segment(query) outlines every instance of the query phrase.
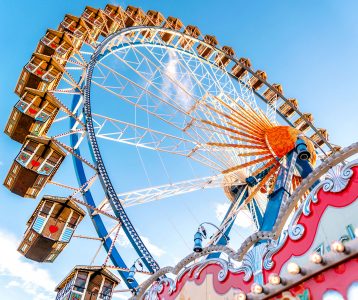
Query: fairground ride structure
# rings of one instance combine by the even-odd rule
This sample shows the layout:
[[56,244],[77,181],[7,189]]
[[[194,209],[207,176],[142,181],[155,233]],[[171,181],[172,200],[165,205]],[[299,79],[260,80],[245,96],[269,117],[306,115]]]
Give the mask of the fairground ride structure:
[[[160,12],[129,6],[125,9],[109,4],[103,9],[86,7],[81,17],[66,15],[56,30],[48,29],[21,73],[14,92],[21,98],[14,106],[4,132],[22,145],[3,184],[13,192],[23,197],[36,198],[48,183],[63,188],[66,194],[61,196],[44,196],[27,224],[28,228],[18,250],[28,258],[42,262],[53,262],[71,239],[77,226],[87,212],[99,237],[76,236],[100,241],[107,253],[101,267],[76,267],[59,286],[57,299],[67,299],[71,293],[82,300],[88,292],[100,299],[110,299],[115,285],[120,281],[108,269],[117,270],[129,290],[135,294],[139,291],[134,272],[151,275],[160,269],[127,213],[127,207],[211,188],[223,189],[231,204],[220,226],[210,239],[208,246],[225,246],[238,213],[244,209],[248,212],[258,232],[272,232],[283,206],[304,179],[312,172],[316,164],[322,164],[340,148],[328,142],[327,130],[314,127],[312,114],[300,112],[297,99],[285,98],[281,84],[270,84],[264,71],[254,70],[249,59],[238,57],[230,46],[220,46],[215,36],[202,34],[196,26],[183,24],[177,17],[165,18]],[[117,157],[125,158],[135,151],[143,165],[147,163],[137,149],[155,153],[168,176],[167,182],[126,192],[119,191],[120,184],[110,171]],[[78,186],[55,181],[54,177],[66,156],[72,156]],[[187,162],[191,169],[198,169],[200,175],[192,179],[173,181],[169,172]],[[126,258],[117,241],[120,232],[124,232],[137,257],[136,263]],[[196,243],[199,252],[204,229],[199,227]],[[80,279],[85,285],[75,290],[72,285]],[[219,258],[220,252],[210,253],[209,258]],[[253,246],[260,248],[264,243],[264,239]],[[165,163],[167,157],[178,163]],[[144,167],[144,172],[150,180],[151,175]],[[69,122],[69,130],[64,129],[64,123]],[[258,274],[256,280],[262,282],[262,275]],[[99,285],[90,292],[87,287]],[[104,159],[104,155],[111,155],[110,159]],[[107,141],[100,147],[100,140]],[[318,184],[318,178],[310,188]],[[299,201],[308,194],[308,189]],[[95,280],[93,274],[100,276]]]

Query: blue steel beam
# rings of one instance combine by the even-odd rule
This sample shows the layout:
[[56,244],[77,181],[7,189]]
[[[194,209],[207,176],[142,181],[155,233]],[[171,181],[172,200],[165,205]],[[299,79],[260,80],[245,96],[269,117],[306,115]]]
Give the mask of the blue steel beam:
[[249,202],[247,205],[249,209],[250,212],[255,212],[252,214],[255,224],[256,228],[258,229],[261,227],[263,220],[263,215],[261,210],[257,202],[257,200],[253,199],[253,201]]
[[[241,198],[239,205],[240,206],[245,200],[248,196],[248,189],[246,189],[246,185],[242,185],[237,187],[236,186],[237,191],[235,191],[235,198],[232,202],[223,219],[224,220],[225,220],[232,210],[236,202]],[[228,240],[224,237],[229,235],[231,230],[234,223],[236,219],[236,216],[231,222],[230,224],[224,232],[225,235],[222,235],[218,241],[217,241],[216,245],[227,245]],[[220,253],[213,253],[207,256],[208,259],[214,258],[218,258],[220,255]],[[240,197],[242,193],[246,193],[241,197]]]
[[[95,229],[99,237],[99,238],[103,239],[103,246],[108,253],[109,253],[113,240],[109,237],[105,239],[108,235],[108,232],[105,226],[101,216],[99,214],[93,215],[94,211],[88,208],[88,212],[90,216]],[[82,161],[74,156],[72,156],[77,179],[79,186],[85,185],[88,180],[87,179]],[[114,265],[119,267],[128,269],[126,264],[117,250],[116,246],[114,246],[111,251],[110,258]],[[131,283],[127,283],[128,273],[129,272],[117,271],[129,289],[137,288],[138,284],[135,280]],[[89,189],[83,195],[86,202],[89,205],[96,207],[96,204]],[[78,135],[73,133],[70,137],[70,144],[73,149],[78,141]],[[80,95],[75,95],[72,101],[72,111],[76,106],[80,99]],[[72,129],[75,123],[75,119],[70,118],[70,129]],[[75,153],[80,156],[81,154],[79,149],[74,149]]]
[[121,221],[122,227],[126,235],[139,257],[141,257],[144,264],[150,272],[157,272],[160,268],[158,264],[149,251],[143,242],[129,218],[116,193],[106,169],[100,151],[94,129],[92,117],[90,92],[94,67],[99,59],[103,57],[100,53],[105,46],[110,42],[112,38],[121,33],[121,31],[108,37],[96,48],[95,52],[92,56],[87,68],[87,73],[84,90],[84,105],[83,109],[85,117],[88,136],[90,144],[90,151],[91,151],[98,170],[99,179],[102,185],[103,189],[115,215]]
[[289,183],[292,178],[293,170],[295,167],[297,155],[296,151],[292,150],[286,157],[286,161],[283,162],[279,170],[275,185],[274,191],[269,195],[269,199],[264,215],[262,225],[260,229],[262,231],[271,231],[276,221],[281,205],[282,200],[286,193],[289,197],[289,191],[286,190],[288,181]]

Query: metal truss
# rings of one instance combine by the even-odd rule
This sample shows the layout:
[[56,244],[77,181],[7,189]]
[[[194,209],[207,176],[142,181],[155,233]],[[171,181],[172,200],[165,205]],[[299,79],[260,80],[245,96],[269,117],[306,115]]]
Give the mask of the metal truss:
[[[190,180],[182,181],[174,183],[151,187],[144,189],[137,190],[129,192],[123,193],[118,194],[118,197],[121,201],[124,207],[127,207],[146,203],[180,195],[204,189],[221,188],[225,186],[222,175],[217,175],[215,176],[207,177]],[[107,211],[110,207],[108,200],[104,199],[98,207],[103,211]],[[240,185],[240,182],[235,184]],[[225,183],[228,185],[230,183]]]

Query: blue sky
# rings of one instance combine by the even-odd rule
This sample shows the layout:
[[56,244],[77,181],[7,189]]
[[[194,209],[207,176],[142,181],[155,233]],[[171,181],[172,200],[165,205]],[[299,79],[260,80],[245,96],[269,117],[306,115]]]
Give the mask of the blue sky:
[[[356,55],[358,51],[358,26],[356,21],[357,1],[326,1],[196,1],[119,1],[115,3],[125,7],[129,4],[160,11],[166,16],[177,16],[186,24],[196,24],[203,33],[216,35],[221,45],[231,45],[239,56],[249,57],[255,69],[262,69],[267,72],[269,82],[281,82],[286,96],[298,98],[302,111],[313,113],[315,120],[315,126],[328,129],[332,143],[344,146],[356,141],[358,122],[356,115],[358,108],[357,74],[358,62]],[[1,299],[52,299],[51,291],[75,264],[85,264],[89,262],[98,245],[94,242],[74,240],[53,265],[39,265],[21,258],[14,250],[25,229],[25,223],[36,205],[36,201],[17,197],[1,186],[0,191],[0,273]],[[0,31],[2,66],[0,74],[0,128],[4,128],[9,113],[17,98],[13,91],[20,72],[47,28],[56,28],[66,13],[80,15],[86,5],[105,8],[106,1],[82,1],[1,1],[1,9],[7,12],[0,20]],[[151,244],[156,256],[162,265],[172,264],[191,250],[193,232],[201,221],[211,220],[217,223],[216,215],[227,203],[220,193],[203,194],[199,193],[147,205],[143,207],[133,207],[128,210],[140,233]],[[0,176],[3,181],[13,158],[19,150],[19,145],[1,133],[0,138]],[[67,177],[71,181],[75,180],[71,160],[66,159],[60,179]],[[90,223],[85,220],[79,229],[80,233],[94,234]],[[125,178],[130,165],[122,164],[117,178]],[[233,234],[247,234],[247,228],[237,227]],[[100,145],[105,148],[108,144],[104,143]]]

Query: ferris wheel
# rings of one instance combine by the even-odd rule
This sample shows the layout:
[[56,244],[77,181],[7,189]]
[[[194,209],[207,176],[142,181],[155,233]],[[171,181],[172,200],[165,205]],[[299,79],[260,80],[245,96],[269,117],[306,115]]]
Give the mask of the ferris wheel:
[[[103,10],[86,7],[80,18],[67,14],[56,30],[48,29],[21,74],[15,90],[20,99],[15,105],[4,131],[13,139],[23,144],[4,182],[5,186],[22,197],[36,198],[46,185],[54,185],[62,189],[62,195],[43,196],[28,224],[28,229],[19,248],[20,252],[34,260],[52,262],[71,239],[77,226],[85,215],[85,209],[107,254],[103,266],[117,270],[130,291],[139,287],[133,272],[151,274],[160,268],[136,228],[136,221],[129,217],[127,208],[144,209],[140,205],[202,190],[222,189],[230,202],[230,206],[216,233],[211,237],[209,244],[225,244],[239,211],[246,210],[257,230],[268,230],[273,226],[280,207],[274,200],[279,193],[283,198],[297,187],[317,161],[323,160],[338,149],[329,142],[326,130],[315,128],[311,114],[300,112],[297,99],[285,98],[281,84],[268,84],[266,72],[260,70],[254,71],[248,58],[238,58],[230,46],[220,46],[215,36],[202,34],[196,26],[183,24],[177,17],[165,17],[159,12],[150,10],[146,12],[130,5],[126,9],[108,4]],[[61,165],[67,155],[72,157],[75,172],[65,176],[77,178],[78,186],[58,181],[54,175],[61,172]],[[125,234],[137,258],[134,264],[123,253],[117,241],[120,232]]]

